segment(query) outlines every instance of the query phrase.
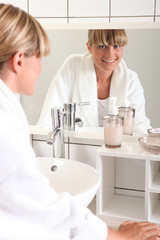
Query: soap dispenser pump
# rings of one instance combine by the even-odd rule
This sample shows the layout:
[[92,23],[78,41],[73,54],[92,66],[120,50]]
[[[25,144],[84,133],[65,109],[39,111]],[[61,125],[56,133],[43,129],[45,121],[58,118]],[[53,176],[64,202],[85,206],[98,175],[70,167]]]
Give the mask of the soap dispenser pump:
[[123,117],[119,116],[118,113],[118,109],[116,106],[116,97],[110,97],[109,100],[109,107],[108,116],[105,116],[103,120],[104,132],[104,136],[105,146],[109,148],[117,148],[121,146],[123,129]]
[[122,103],[122,106],[118,109],[119,115],[120,116],[124,118],[123,133],[125,135],[132,135],[133,133],[134,118],[135,116],[135,109],[130,107],[130,104],[126,96],[126,94],[124,94],[124,99]]

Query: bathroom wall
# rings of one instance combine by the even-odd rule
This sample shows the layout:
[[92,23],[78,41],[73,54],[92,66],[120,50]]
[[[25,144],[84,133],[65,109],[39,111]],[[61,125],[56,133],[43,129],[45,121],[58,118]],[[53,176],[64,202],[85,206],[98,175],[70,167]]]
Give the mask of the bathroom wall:
[[126,22],[156,22],[160,21],[160,0],[97,0],[44,0],[3,0],[0,2],[11,3],[20,7],[29,12],[41,22],[46,23],[103,23]]

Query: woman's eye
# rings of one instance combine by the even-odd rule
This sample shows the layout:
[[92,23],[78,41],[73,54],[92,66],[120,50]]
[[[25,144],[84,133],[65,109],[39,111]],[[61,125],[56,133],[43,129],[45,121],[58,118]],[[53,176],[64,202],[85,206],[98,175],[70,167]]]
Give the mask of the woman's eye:
[[103,49],[107,48],[106,47],[105,45],[98,45],[98,48]]
[[121,46],[119,45],[113,45],[114,48],[119,48]]

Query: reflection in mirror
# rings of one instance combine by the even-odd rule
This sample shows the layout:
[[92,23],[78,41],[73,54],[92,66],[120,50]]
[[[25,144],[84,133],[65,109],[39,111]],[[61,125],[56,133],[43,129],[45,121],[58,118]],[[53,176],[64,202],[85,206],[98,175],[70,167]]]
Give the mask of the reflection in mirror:
[[[144,89],[144,93],[146,101],[146,113],[147,117],[151,120],[151,127],[160,127],[160,116],[159,107],[160,97],[159,93],[160,87],[160,69],[159,65],[160,43],[160,29],[130,29],[126,30],[128,37],[128,45],[124,47],[124,52],[123,57],[129,68],[137,73]],[[48,57],[42,59],[42,71],[41,75],[37,81],[34,95],[31,97],[21,96],[21,101],[28,118],[30,124],[35,124],[38,120],[45,97],[50,84],[54,76],[64,61],[70,54],[77,53],[83,53],[87,50],[86,45],[88,30],[47,30],[51,43],[52,48],[51,53]]]

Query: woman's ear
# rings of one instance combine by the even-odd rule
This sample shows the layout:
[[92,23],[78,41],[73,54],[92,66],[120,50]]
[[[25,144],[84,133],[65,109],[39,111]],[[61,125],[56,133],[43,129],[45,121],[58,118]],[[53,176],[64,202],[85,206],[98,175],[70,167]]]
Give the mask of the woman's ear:
[[13,70],[16,74],[17,73],[22,69],[23,65],[24,57],[24,53],[22,52],[17,52],[12,58],[12,64]]
[[86,42],[86,45],[89,52],[91,53],[91,51],[90,46],[88,42]]

